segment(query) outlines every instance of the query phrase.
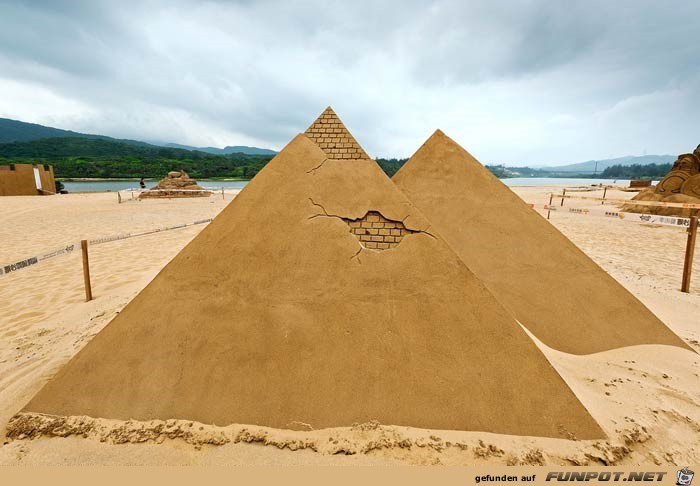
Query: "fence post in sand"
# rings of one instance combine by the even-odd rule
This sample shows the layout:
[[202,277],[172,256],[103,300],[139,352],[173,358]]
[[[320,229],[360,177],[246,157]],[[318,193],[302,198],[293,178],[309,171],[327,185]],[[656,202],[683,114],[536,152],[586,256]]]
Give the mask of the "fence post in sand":
[[564,204],[564,200],[566,193],[566,188],[562,189],[561,202],[560,206],[562,206],[562,208]]
[[553,193],[550,193],[549,203],[548,206],[547,218],[549,221],[550,217],[551,209],[548,208],[551,208],[553,197]]
[[601,205],[604,205],[607,191],[607,185],[604,189],[604,191],[602,199]]
[[222,199],[223,200],[225,199],[224,194],[224,187],[222,185],[221,189]]
[[87,240],[81,240],[82,257],[84,280],[85,291],[86,297],[86,302],[92,301],[92,292],[91,287],[89,266],[88,253],[88,244]]
[[682,282],[681,291],[689,294],[692,268],[695,247],[698,228],[698,217],[693,215],[690,219],[690,224],[687,231],[688,235],[685,256]]

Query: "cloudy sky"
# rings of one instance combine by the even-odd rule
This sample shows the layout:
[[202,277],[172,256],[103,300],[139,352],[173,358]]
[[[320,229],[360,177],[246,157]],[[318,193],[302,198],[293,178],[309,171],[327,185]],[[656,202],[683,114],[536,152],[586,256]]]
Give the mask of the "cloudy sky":
[[372,157],[410,155],[439,127],[485,163],[556,164],[631,155],[690,152],[700,141],[700,2],[694,0],[665,2],[640,0],[596,1],[527,0],[495,1],[236,1],[0,1],[0,116],[75,130],[126,138],[204,146],[251,145],[279,149],[305,128],[330,104]]

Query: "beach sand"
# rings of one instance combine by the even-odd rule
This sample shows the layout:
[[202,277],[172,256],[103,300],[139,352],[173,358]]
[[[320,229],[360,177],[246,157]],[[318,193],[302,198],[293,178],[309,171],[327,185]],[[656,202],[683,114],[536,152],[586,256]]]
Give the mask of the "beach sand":
[[[469,465],[488,464],[685,464],[700,463],[700,355],[671,346],[638,346],[582,356],[563,353],[538,345],[608,435],[608,440],[590,441],[548,439],[469,432],[415,429],[374,423],[304,432],[243,425],[216,427],[184,421],[122,422],[76,417],[56,423],[43,418],[44,434],[40,437],[4,438],[0,451],[0,464],[442,464]],[[205,226],[199,225],[89,247],[94,301],[85,303],[80,251],[57,257],[0,278],[0,430],[5,437],[7,423],[56,372],[97,333]],[[550,222],[646,305],[694,349],[700,352],[700,265],[696,262],[690,295],[679,292],[686,236],[684,228],[641,224],[556,211]],[[231,200],[232,194],[207,198],[130,201],[118,205],[115,192],[41,197],[0,197],[0,264],[11,263],[85,240],[213,218]],[[540,186],[513,188],[525,201],[542,205],[548,201],[548,193],[561,188]],[[600,202],[568,199],[564,207],[601,208]],[[629,198],[635,194],[608,190],[608,197]],[[583,193],[587,196],[603,195],[600,191]]]

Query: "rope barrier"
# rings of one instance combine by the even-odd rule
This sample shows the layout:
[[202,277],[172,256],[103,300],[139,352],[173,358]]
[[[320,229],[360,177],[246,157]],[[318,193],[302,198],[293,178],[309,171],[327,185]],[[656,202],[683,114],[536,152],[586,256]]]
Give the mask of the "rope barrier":
[[598,197],[584,196],[574,196],[566,194],[560,194],[552,193],[553,197],[558,198],[583,199],[586,200],[602,201],[615,203],[642,206],[667,207],[693,209],[700,209],[700,204],[686,203],[679,203],[655,201],[637,201],[629,199],[615,199]]
[[125,239],[135,237],[147,235],[171,230],[183,228],[196,225],[208,223],[212,221],[212,217],[207,219],[200,220],[190,223],[186,223],[168,227],[163,227],[140,232],[120,234],[89,240],[89,245],[96,245]]
[[[226,192],[233,193],[234,197],[239,193],[241,189],[235,188],[224,188],[223,186],[218,188],[204,187],[201,189],[145,189],[139,188],[121,189],[117,191],[118,201],[119,204],[131,200],[141,200],[141,196],[153,193],[165,193],[169,195],[193,193],[197,193],[197,195],[204,195],[211,196],[218,193],[221,193],[223,199]],[[121,194],[122,192],[131,193],[131,199],[122,198]]]
[[[5,265],[0,266],[0,277],[29,267],[51,258],[72,253],[75,249],[80,247],[80,242],[75,242],[62,247],[47,253],[26,258],[20,261]],[[162,227],[151,230],[113,235],[89,240],[89,245],[96,245],[125,239],[168,231],[211,222],[213,218],[209,218],[189,223],[180,224],[168,227]]]
[[222,187],[216,188],[203,187],[202,189],[147,189],[135,188],[121,189],[116,192],[136,192],[140,193],[145,192],[208,192],[221,191]]

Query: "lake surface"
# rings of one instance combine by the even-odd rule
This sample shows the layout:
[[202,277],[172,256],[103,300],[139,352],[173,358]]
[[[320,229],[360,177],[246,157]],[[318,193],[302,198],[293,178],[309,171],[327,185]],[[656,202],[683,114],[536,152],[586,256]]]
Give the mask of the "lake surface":
[[[555,185],[578,186],[587,186],[601,184],[612,184],[624,187],[628,186],[630,181],[626,179],[600,179],[566,178],[531,178],[516,178],[500,179],[506,186],[536,186]],[[139,185],[137,181],[81,181],[79,182],[64,182],[65,189],[71,192],[99,192],[118,191],[138,188]],[[219,189],[223,187],[226,189],[242,189],[246,185],[248,181],[223,181],[199,180],[198,184],[203,187],[213,189]],[[158,181],[156,180],[150,180],[145,182],[148,188],[154,187]]]
[[[139,189],[139,181],[77,181],[75,182],[63,182],[65,189],[69,192],[102,192],[119,191],[131,189]],[[201,187],[216,189],[223,187],[226,189],[239,189],[244,188],[248,181],[222,181],[200,180],[197,182]],[[146,180],[146,187],[149,188],[155,187],[159,180]]]

